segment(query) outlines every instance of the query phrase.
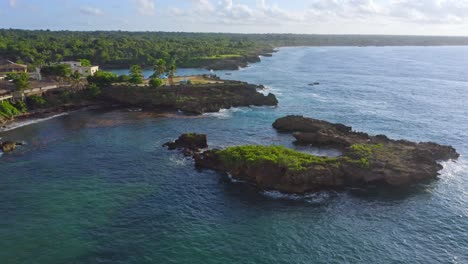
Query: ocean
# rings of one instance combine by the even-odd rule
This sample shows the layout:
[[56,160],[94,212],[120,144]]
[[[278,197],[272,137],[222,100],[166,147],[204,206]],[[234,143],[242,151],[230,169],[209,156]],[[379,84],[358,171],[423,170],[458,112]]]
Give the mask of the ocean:
[[[281,49],[271,57],[264,57],[261,62],[237,71],[216,71],[220,77],[264,85],[279,98],[279,107],[235,108],[198,116],[104,109],[73,112],[0,133],[0,138],[24,141],[28,144],[0,157],[0,263],[58,263],[308,263],[468,263],[468,47],[300,47]],[[161,145],[186,132],[207,133],[210,147],[223,147],[245,144],[282,145],[302,151],[322,155],[339,155],[333,150],[294,146],[292,135],[277,133],[271,126],[275,119],[289,114],[297,114],[352,126],[355,130],[415,141],[433,141],[454,146],[462,156],[457,162],[445,162],[439,180],[423,183],[400,190],[370,190],[352,189],[342,192],[319,192],[302,196],[262,191],[216,172],[195,170],[192,160],[177,152],[165,150]],[[177,74],[210,73],[205,70],[183,69]]]

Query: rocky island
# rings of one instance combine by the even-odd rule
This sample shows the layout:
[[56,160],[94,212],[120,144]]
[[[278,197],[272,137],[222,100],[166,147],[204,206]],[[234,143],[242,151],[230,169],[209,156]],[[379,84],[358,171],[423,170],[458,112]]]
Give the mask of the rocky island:
[[211,83],[192,85],[163,86],[156,88],[152,88],[145,86],[115,85],[102,88],[102,97],[109,101],[128,106],[137,106],[151,109],[174,110],[180,110],[187,113],[200,114],[208,112],[216,112],[222,109],[244,106],[275,106],[279,103],[274,94],[264,95],[256,90],[264,88],[262,86],[236,81],[221,81],[217,83]]
[[289,116],[276,120],[272,126],[281,132],[292,132],[298,143],[337,148],[341,150],[343,154],[338,157],[322,157],[300,152],[279,146],[239,146],[231,147],[221,150],[215,149],[194,153],[193,157],[197,168],[214,170],[229,174],[236,179],[250,183],[267,190],[276,190],[287,193],[303,193],[327,189],[341,189],[349,187],[386,186],[400,187],[430,179],[436,178],[442,167],[438,162],[458,158],[459,155],[454,148],[430,142],[417,143],[404,140],[393,140],[383,135],[372,136],[365,133],[352,131],[352,128],[341,124],[335,124],[320,120],[298,116]]

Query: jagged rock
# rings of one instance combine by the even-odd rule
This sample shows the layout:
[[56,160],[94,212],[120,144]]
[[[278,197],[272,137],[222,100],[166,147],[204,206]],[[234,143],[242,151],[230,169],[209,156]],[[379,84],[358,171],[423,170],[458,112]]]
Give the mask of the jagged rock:
[[168,142],[163,145],[163,146],[168,147],[169,150],[173,150],[178,149],[183,150],[184,154],[188,155],[192,155],[195,152],[208,147],[207,142],[207,136],[204,134],[188,133],[182,135],[176,140],[172,142]]
[[20,145],[15,142],[10,141],[6,141],[2,143],[1,142],[1,147],[2,151],[6,153],[6,152],[10,152],[16,149],[17,144],[18,145]]
[[325,189],[340,189],[348,187],[363,187],[380,185],[398,187],[405,186],[425,180],[436,178],[442,167],[438,162],[452,159],[456,159],[460,156],[453,147],[440,145],[432,142],[417,143],[404,140],[393,140],[383,135],[371,136],[365,133],[352,131],[352,128],[341,124],[333,124],[325,121],[297,116],[289,116],[276,120],[273,126],[283,132],[293,132],[296,139],[302,143],[315,145],[337,147],[344,153],[340,156],[333,158],[315,156],[276,146],[243,146],[233,147],[222,150],[209,150],[201,153],[197,152],[191,152],[196,166],[201,169],[209,169],[231,174],[233,178],[249,182],[263,189],[268,189],[291,193],[302,193]]

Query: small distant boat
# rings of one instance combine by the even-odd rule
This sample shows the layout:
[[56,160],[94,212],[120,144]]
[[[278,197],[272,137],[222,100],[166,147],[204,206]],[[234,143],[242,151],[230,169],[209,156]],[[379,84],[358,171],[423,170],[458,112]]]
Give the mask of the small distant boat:
[[126,110],[129,112],[141,112],[142,110],[142,108],[130,108]]
[[232,73],[225,73],[225,75],[232,75]]
[[321,85],[320,84],[319,82],[315,82],[313,83],[309,83],[309,86]]

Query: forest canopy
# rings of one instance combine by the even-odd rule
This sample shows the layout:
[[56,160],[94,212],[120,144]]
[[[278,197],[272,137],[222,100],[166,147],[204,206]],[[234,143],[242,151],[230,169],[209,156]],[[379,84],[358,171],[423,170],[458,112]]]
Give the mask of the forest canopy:
[[158,59],[174,62],[178,65],[192,65],[198,59],[216,58],[221,59],[257,55],[270,50],[274,47],[289,46],[387,46],[410,45],[416,46],[435,45],[468,45],[468,37],[380,36],[352,35],[306,35],[284,34],[233,34],[211,33],[141,32],[106,31],[98,31],[90,32],[35,30],[0,29],[0,59],[6,59],[31,65],[40,65],[52,63],[64,60],[87,60],[104,67],[128,67],[135,64],[143,66],[153,66]]

